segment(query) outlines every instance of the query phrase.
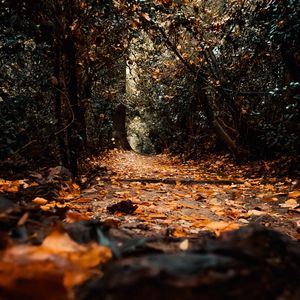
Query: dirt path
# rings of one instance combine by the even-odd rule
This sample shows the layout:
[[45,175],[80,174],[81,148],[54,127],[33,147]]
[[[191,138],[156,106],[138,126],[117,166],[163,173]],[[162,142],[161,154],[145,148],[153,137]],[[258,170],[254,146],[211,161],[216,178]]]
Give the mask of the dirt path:
[[[222,172],[223,161],[203,161],[197,164],[190,162],[182,163],[178,160],[165,155],[145,156],[132,152],[126,152],[112,151],[102,159],[101,164],[106,166],[108,171],[107,176],[96,176],[88,188],[84,189],[78,202],[81,208],[89,217],[96,218],[125,230],[130,234],[147,236],[155,234],[161,234],[179,237],[196,235],[203,231],[209,231],[218,235],[223,231],[235,229],[248,224],[257,223],[286,233],[295,239],[300,239],[299,230],[300,220],[298,200],[300,193],[294,190],[291,182],[280,182],[272,177],[271,183],[259,178],[243,178],[243,172],[237,167],[232,165],[232,171]],[[127,201],[125,206],[113,207],[110,212],[107,208],[123,201]]]
[[[257,177],[250,165],[237,166],[226,156],[210,157],[196,163],[190,162],[183,163],[177,159],[168,155],[144,156],[131,152],[112,151],[100,159],[90,160],[86,166],[87,173],[79,185],[72,180],[68,170],[60,166],[31,173],[24,179],[0,180],[0,299],[25,299],[63,300],[67,299],[90,300],[157,299],[161,300],[188,299],[225,299],[276,299],[289,300],[300,299],[299,281],[300,277],[299,265],[300,259],[299,236],[300,214],[300,197],[299,182],[288,178],[280,179],[271,176]],[[292,239],[266,228],[276,229],[289,235]],[[250,224],[261,224],[266,227],[258,226],[246,226]],[[241,230],[233,230],[244,226]]]

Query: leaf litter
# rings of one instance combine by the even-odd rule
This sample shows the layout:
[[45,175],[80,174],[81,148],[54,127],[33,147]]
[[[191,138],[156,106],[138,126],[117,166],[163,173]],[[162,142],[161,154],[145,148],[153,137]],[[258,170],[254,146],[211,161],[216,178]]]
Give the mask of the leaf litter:
[[[203,283],[215,284],[216,276],[207,274],[206,279],[196,271],[192,271],[192,261],[209,262],[211,258],[202,253],[215,257],[208,268],[214,273],[219,268],[225,268],[237,278],[246,270],[251,274],[256,272],[251,266],[235,260],[236,250],[229,250],[231,262],[223,257],[216,257],[209,245],[215,242],[221,250],[226,252],[226,238],[233,247],[235,239],[241,240],[240,255],[246,251],[258,251],[257,256],[264,256],[251,242],[256,239],[269,239],[270,246],[279,242],[294,249],[286,255],[299,255],[293,260],[300,262],[300,252],[298,244],[300,237],[299,181],[293,179],[262,176],[254,176],[249,165],[237,166],[229,162],[227,156],[215,157],[198,162],[183,162],[178,158],[164,154],[155,156],[143,156],[133,152],[125,152],[114,150],[93,162],[99,171],[89,177],[83,176],[81,182],[72,182],[66,169],[54,168],[44,174],[36,173],[28,179],[12,180],[0,179],[0,219],[1,227],[0,238],[1,264],[0,279],[0,299],[18,299],[22,294],[31,299],[37,299],[46,292],[45,299],[97,299],[96,294],[101,290],[106,296],[102,299],[127,299],[122,291],[135,287],[142,296],[144,275],[150,272],[149,283],[156,275],[169,292],[168,296],[156,295],[156,299],[171,299],[178,291],[177,286],[184,286],[184,293],[180,299],[192,299]],[[180,252],[185,253],[186,268],[190,268],[192,281],[199,282],[191,288],[181,277],[176,265],[180,259]],[[117,271],[123,274],[123,266],[127,266],[132,280],[121,279],[114,292],[107,287],[114,285],[118,277]],[[149,266],[141,273],[131,273],[132,264],[145,265]],[[168,280],[160,275],[164,268],[177,283],[169,286]],[[264,277],[282,285],[282,293],[286,293],[283,282],[279,283],[269,273],[261,270]],[[165,255],[162,261],[168,261],[166,266],[160,259],[151,257],[153,252]],[[218,299],[216,295],[206,293],[203,299]],[[293,273],[294,279],[299,277],[299,268],[295,267]],[[276,259],[281,260],[281,253],[272,250]],[[225,281],[230,279],[223,273],[218,275]],[[290,263],[280,265],[280,269],[291,267]],[[271,292],[267,289],[264,294],[268,297]],[[194,257],[195,251],[203,254]],[[270,230],[276,230],[273,238]]]

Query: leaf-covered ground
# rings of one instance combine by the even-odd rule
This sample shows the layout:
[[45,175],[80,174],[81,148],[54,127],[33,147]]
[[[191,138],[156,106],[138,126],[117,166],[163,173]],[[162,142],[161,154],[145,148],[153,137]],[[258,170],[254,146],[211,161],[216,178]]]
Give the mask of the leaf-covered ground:
[[8,174],[0,182],[0,299],[80,299],[84,300],[99,299],[109,300],[126,299],[199,299],[199,292],[202,299],[299,299],[300,261],[299,233],[300,221],[300,193],[299,182],[296,178],[276,177],[277,171],[270,161],[257,164],[237,165],[227,156],[211,156],[197,162],[185,162],[165,154],[154,156],[145,156],[132,152],[124,152],[114,150],[100,158],[88,160],[84,165],[85,175],[76,183],[71,180],[71,175],[67,169],[61,167],[47,168],[21,174]]
[[[235,165],[226,157],[220,157],[198,162],[182,162],[167,155],[143,156],[133,152],[111,152],[100,162],[107,167],[107,174],[101,175],[96,175],[86,188],[81,191],[81,197],[77,201],[89,217],[94,217],[115,223],[119,227],[147,236],[159,233],[163,233],[178,237],[195,235],[201,231],[208,230],[218,235],[223,231],[235,229],[250,223],[257,223],[286,233],[295,239],[299,239],[300,213],[299,199],[300,195],[299,183],[295,180],[284,178],[278,179],[274,177],[256,177],[253,173],[250,165],[242,166]],[[120,206],[111,209],[107,209],[110,205],[122,202]],[[128,210],[124,201],[130,201]],[[125,207],[121,208],[123,202]]]

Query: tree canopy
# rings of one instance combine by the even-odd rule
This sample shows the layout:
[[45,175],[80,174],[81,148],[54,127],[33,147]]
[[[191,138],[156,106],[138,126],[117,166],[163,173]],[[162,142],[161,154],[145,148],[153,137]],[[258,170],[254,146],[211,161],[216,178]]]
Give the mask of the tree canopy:
[[244,161],[249,159],[274,158],[286,155],[295,157],[299,155],[299,128],[300,68],[299,53],[300,5],[296,0],[272,1],[157,1],[46,0],[41,3],[34,1],[3,1],[1,8],[0,86],[1,156],[8,159],[31,160],[38,156],[41,160],[60,163],[77,173],[80,159],[113,147],[130,148],[147,153],[158,153],[166,151],[198,159],[204,152],[229,151],[237,160]]
[[0,0],[0,17],[0,299],[89,300],[156,299],[160,300],[227,299],[237,300],[270,299],[293,300],[300,298],[300,152],[300,0],[129,0]]

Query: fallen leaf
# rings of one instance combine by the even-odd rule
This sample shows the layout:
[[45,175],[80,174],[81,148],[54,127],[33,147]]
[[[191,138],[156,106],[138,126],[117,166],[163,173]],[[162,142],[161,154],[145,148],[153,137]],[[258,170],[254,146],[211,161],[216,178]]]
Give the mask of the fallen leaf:
[[40,299],[47,300],[62,300],[69,299],[67,290],[64,284],[64,269],[57,267],[52,261],[32,262],[25,264],[17,264],[13,261],[6,262],[0,261],[0,281],[1,299],[32,299],[36,300]]
[[295,212],[300,213],[300,206],[297,206],[297,207],[289,209],[291,211]]
[[[41,245],[37,246],[29,245],[13,245],[2,252],[0,264],[0,289],[13,296],[7,298],[20,299],[26,297],[26,299],[43,299],[47,300],[56,299],[60,300],[69,299],[66,293],[70,293],[73,286],[82,283],[99,272],[97,268],[99,264],[104,263],[111,259],[112,255],[111,250],[104,246],[93,243],[82,245],[75,242],[62,228],[58,227],[49,234]],[[34,298],[32,292],[36,296]]]
[[153,214],[149,214],[148,217],[149,218],[163,219],[167,218],[167,215],[166,215],[162,213],[151,213]]
[[70,223],[74,223],[79,221],[88,220],[91,218],[87,215],[83,213],[74,212],[70,212],[70,211],[66,213],[66,215],[65,222]]
[[32,202],[39,205],[44,205],[48,203],[48,200],[41,197],[37,197],[33,199]]
[[196,209],[197,209],[197,204],[182,203],[180,203],[181,206],[185,208]]
[[208,220],[210,219],[202,219],[204,220],[200,220],[193,222],[191,226],[195,228],[203,228],[212,221]]
[[76,190],[80,190],[80,186],[78,184],[74,183],[72,183],[72,187]]
[[178,227],[171,230],[171,235],[175,237],[185,237],[187,233],[186,233],[185,229],[181,227]]
[[87,203],[91,202],[91,198],[83,197],[84,198],[80,198],[74,201],[76,201],[76,203]]
[[120,192],[116,192],[115,191],[114,196],[116,196],[120,198],[124,198],[129,196],[130,195],[129,191],[118,191]]
[[20,184],[18,180],[14,181],[10,181],[2,179],[0,179],[0,191],[2,191],[12,193],[17,193],[19,190]]
[[288,196],[293,198],[297,198],[300,197],[300,191],[296,190],[298,191],[295,191],[289,192]]
[[279,206],[285,208],[289,208],[293,209],[299,205],[297,201],[296,200],[292,198],[293,199],[290,199],[286,201],[283,203],[279,204]]
[[141,13],[141,16],[148,21],[152,20],[151,19],[148,13]]
[[249,210],[247,213],[248,216],[258,216],[265,215],[265,212],[258,210],[252,209],[254,210]]
[[206,227],[209,231],[210,230],[214,231],[217,236],[219,236],[222,232],[226,231],[233,230],[240,228],[240,225],[236,223],[230,223],[223,221],[215,221],[206,225]]
[[75,267],[84,269],[88,269],[94,267],[111,259],[112,255],[111,250],[104,246],[93,243],[83,245],[79,244],[72,240],[68,234],[58,227],[48,235],[40,246],[22,245],[18,245],[7,249],[2,256],[2,260],[5,262],[13,262],[17,264],[24,264],[32,262],[41,262],[47,260],[52,262],[56,265],[62,267],[72,264]]
[[179,248],[183,251],[187,251],[189,247],[189,241],[190,240],[186,239],[184,240],[179,244]]

